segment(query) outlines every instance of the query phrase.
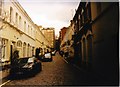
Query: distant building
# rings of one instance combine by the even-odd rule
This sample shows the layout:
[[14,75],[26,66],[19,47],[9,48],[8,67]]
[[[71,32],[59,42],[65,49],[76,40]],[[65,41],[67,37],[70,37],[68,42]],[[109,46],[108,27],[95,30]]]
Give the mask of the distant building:
[[40,50],[41,54],[43,54],[48,50],[46,49],[51,49],[47,47],[50,47],[49,41],[47,39],[44,35],[41,30],[42,30],[42,26],[40,26],[36,25],[35,39],[35,44],[36,48],[40,48],[38,47],[42,48]]
[[[74,25],[73,20],[71,20],[71,24],[70,25],[66,30],[66,32],[60,45],[60,50],[64,52],[65,53],[67,53],[68,51],[69,55],[69,59],[72,59],[73,59],[74,55],[74,48],[73,44],[74,40],[73,42],[74,29]],[[69,60],[69,61],[70,61],[71,60]]]
[[49,43],[51,49],[54,49],[55,45],[55,29],[53,28],[44,28],[41,30],[44,36],[45,36]]
[[60,41],[61,43],[65,35],[68,28],[69,27],[64,27],[60,30],[59,35]]

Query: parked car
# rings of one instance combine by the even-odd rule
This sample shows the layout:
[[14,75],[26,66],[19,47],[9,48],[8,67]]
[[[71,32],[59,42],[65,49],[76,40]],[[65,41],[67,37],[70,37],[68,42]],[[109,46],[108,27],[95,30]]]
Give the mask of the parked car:
[[48,53],[45,53],[43,58],[42,61],[52,61],[52,55],[49,51]]
[[10,74],[13,75],[14,75],[18,74],[16,75],[21,74],[35,74],[41,71],[42,69],[41,61],[34,57],[29,57],[31,58],[20,58],[16,60],[15,65],[13,65],[11,66],[11,70]]

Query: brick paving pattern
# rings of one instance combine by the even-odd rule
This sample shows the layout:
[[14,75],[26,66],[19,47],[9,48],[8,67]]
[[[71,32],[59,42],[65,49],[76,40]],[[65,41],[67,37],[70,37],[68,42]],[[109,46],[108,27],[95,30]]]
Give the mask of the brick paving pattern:
[[55,57],[54,55],[53,57],[53,61],[51,62],[42,62],[42,71],[34,76],[32,77],[20,79],[13,80],[5,85],[7,86],[14,85],[18,86],[16,85],[20,86],[18,85],[27,85],[25,86],[29,85],[31,86],[31,85],[35,86],[33,85],[41,86],[39,85],[44,86],[66,86],[85,85],[86,81],[87,81],[84,77],[84,73],[73,66],[65,62],[62,58],[57,52]]

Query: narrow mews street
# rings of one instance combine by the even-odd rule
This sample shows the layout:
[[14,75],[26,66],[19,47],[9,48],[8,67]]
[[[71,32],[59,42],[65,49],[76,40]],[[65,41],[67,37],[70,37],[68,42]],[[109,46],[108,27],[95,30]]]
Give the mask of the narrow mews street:
[[66,86],[78,85],[76,86],[81,85],[91,85],[87,82],[88,80],[89,79],[84,77],[86,77],[84,72],[81,70],[80,70],[74,66],[68,63],[60,56],[58,52],[57,52],[55,56],[53,56],[53,61],[51,62],[42,62],[42,71],[34,76],[32,77],[25,78],[19,79],[15,79],[10,81],[10,82],[3,86],[4,87],[4,86],[17,85],[15,86],[19,85],[24,86],[24,85],[28,86],[31,85],[40,86],[44,86],[49,85],[47,86],[58,85],[63,86],[68,85]]

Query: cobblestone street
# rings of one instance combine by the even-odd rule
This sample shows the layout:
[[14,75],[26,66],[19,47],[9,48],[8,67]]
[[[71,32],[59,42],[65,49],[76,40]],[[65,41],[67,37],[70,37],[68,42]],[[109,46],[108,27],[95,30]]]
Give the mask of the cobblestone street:
[[57,52],[55,57],[54,55],[53,57],[53,61],[51,62],[42,62],[42,69],[43,67],[42,71],[33,77],[28,78],[18,79],[11,81],[5,85],[50,85],[48,86],[55,85],[82,85],[86,82],[83,81],[85,81],[85,77],[83,80],[83,76],[84,78],[83,72],[82,72],[73,66],[65,62],[62,58]]
[[118,86],[120,82],[119,79],[119,54],[117,50],[119,46],[118,44],[119,32],[118,34],[119,28],[119,9],[120,5],[118,0],[111,0],[113,1],[105,0],[94,0],[94,2],[91,0],[66,0],[68,1],[60,0],[0,0],[0,87],[29,87],[29,86],[33,87],[38,86],[36,87],[43,86],[77,86]]

